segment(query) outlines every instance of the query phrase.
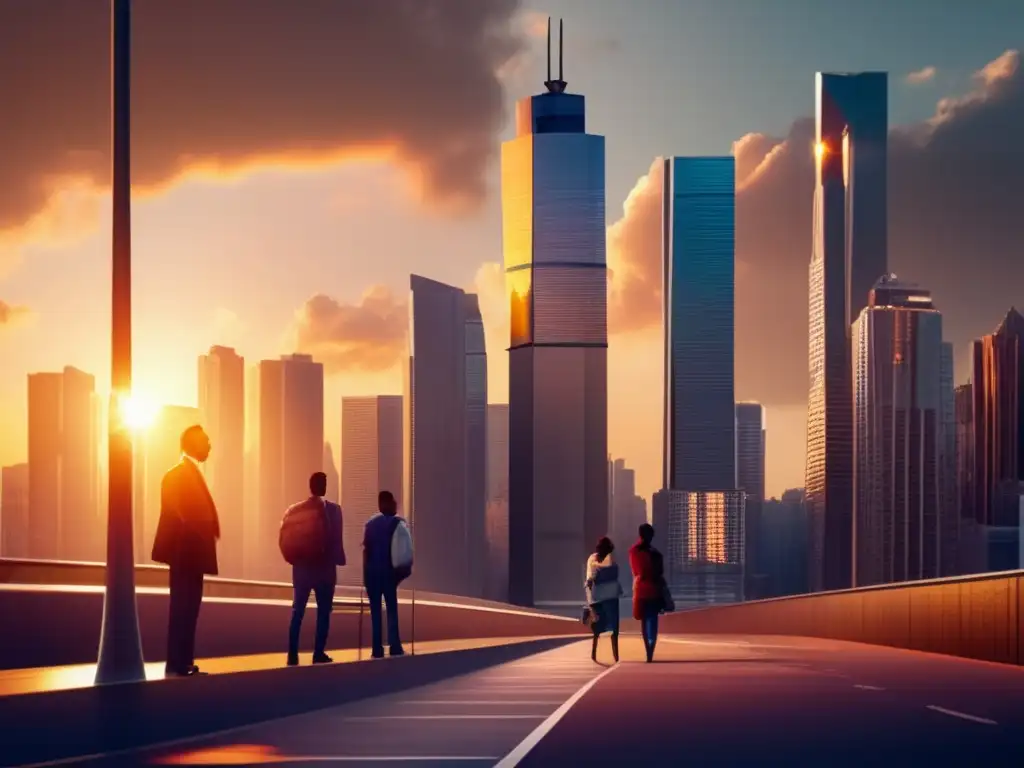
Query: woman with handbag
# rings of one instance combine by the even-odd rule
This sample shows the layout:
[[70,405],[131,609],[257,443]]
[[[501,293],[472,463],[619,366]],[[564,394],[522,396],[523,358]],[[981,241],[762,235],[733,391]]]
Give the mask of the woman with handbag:
[[659,614],[667,608],[665,597],[667,591],[664,576],[663,559],[661,553],[653,547],[654,529],[650,524],[645,523],[638,527],[639,539],[629,550],[630,565],[634,576],[633,597],[633,614],[635,619],[641,622],[641,629],[648,663],[652,662],[657,638]]
[[619,599],[623,593],[619,578],[619,568],[612,556],[614,545],[608,537],[602,537],[597,543],[595,551],[588,559],[586,566],[586,579],[585,586],[587,602],[590,614],[590,624],[593,634],[591,659],[595,661],[600,633],[610,632],[613,657],[616,663],[619,659],[618,649],[619,629]]

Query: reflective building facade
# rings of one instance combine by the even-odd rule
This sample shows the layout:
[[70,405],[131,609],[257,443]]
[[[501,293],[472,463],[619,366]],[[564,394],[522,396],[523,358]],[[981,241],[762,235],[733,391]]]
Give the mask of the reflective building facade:
[[607,279],[605,233],[605,138],[586,133],[584,96],[564,93],[565,81],[548,81],[548,92],[520,100],[516,106],[516,137],[502,146],[503,247],[511,318],[509,373],[509,494],[510,600],[521,605],[575,606],[579,604],[583,564],[596,539],[607,531]]
[[737,488],[745,492],[745,544],[744,548],[745,562],[745,598],[749,600],[764,597],[767,578],[760,558],[761,518],[765,495],[766,447],[765,410],[761,404],[754,402],[737,403],[735,412],[736,432]]
[[806,474],[806,501],[810,523],[810,589],[815,590],[848,588],[852,582],[853,431],[850,326],[867,303],[869,289],[887,270],[887,75],[883,73],[838,74],[818,73],[816,79],[816,178],[809,288],[809,382]]
[[940,576],[941,522],[945,504],[945,413],[948,403],[943,391],[944,351],[941,314],[935,309],[929,292],[886,275],[877,283],[853,328],[854,358],[854,461],[853,585],[857,587]]
[[509,520],[508,499],[509,459],[508,446],[509,424],[509,409],[507,404],[488,404],[487,409],[487,501],[486,520],[487,542],[487,580],[485,598],[508,602],[509,563]]
[[482,595],[484,587],[486,484],[486,354],[477,298],[457,288],[413,274],[411,278],[411,304],[410,358],[405,377],[405,472],[404,512],[414,529],[417,564],[412,578],[418,588],[442,593],[474,597]]

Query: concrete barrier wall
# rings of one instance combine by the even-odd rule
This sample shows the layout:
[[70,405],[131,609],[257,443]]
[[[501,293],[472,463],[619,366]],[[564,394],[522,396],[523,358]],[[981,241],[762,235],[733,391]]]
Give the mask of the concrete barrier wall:
[[1024,591],[1021,587],[1024,571],[1011,572],[874,587],[682,611],[662,617],[662,631],[677,633],[732,634],[767,634],[818,637],[876,644],[1014,664],[1024,664],[1024,634],[1020,625],[1024,617]]
[[[49,563],[29,565],[0,560],[0,616],[5,629],[0,635],[0,669],[90,663],[96,659],[103,604],[102,589],[93,583],[102,581],[102,567],[94,565]],[[291,589],[289,585],[209,579],[197,633],[197,657],[211,657],[286,652],[291,608]],[[417,593],[414,609],[411,592],[400,595],[400,623],[404,642],[475,638],[555,636],[580,634],[585,628],[576,620],[519,610],[497,603]],[[158,662],[166,657],[167,599],[165,569],[140,568],[137,604],[145,660]],[[370,648],[369,613],[356,590],[350,594],[343,591],[336,597],[329,648]],[[316,609],[310,604],[303,626],[302,652],[311,652]],[[34,577],[37,583],[24,583]]]

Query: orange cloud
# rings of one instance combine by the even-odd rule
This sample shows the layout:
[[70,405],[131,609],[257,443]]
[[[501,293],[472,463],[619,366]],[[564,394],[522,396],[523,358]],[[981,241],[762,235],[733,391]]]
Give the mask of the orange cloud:
[[926,66],[919,70],[909,73],[905,79],[908,84],[913,85],[923,84],[934,80],[937,73],[936,67],[932,66]]
[[316,360],[323,363],[329,373],[353,371],[377,372],[388,370],[400,362],[406,346],[408,322],[408,306],[406,301],[395,296],[390,289],[380,285],[369,288],[356,304],[345,304],[323,294],[314,295],[297,311],[292,332],[295,347],[298,351],[313,355]]
[[[966,95],[941,100],[929,121],[891,129],[889,145],[889,261],[892,270],[931,289],[944,316],[945,335],[960,353],[970,339],[991,331],[1007,306],[1020,303],[1020,286],[1024,284],[1024,223],[1015,191],[1024,177],[1024,143],[1019,141],[1019,126],[1024,123],[1024,78],[1019,51],[1007,51],[977,72],[975,88]],[[780,406],[804,403],[807,391],[807,299],[812,219],[813,169],[812,161],[813,119],[797,119],[784,139],[749,133],[734,144],[737,167],[736,297],[737,397]],[[608,242],[611,280],[610,328],[614,331],[656,329],[661,322],[660,211],[660,168],[657,160],[629,194],[622,217],[609,227]]]
[[[515,23],[518,0],[383,2],[313,2],[176,0],[172,3],[138,3],[133,16],[133,181],[139,191],[157,191],[189,174],[228,176],[264,165],[304,166],[368,156],[401,164],[425,204],[448,210],[477,205],[486,194],[485,171],[497,147],[496,137],[505,119],[503,87],[496,73],[522,49],[524,33]],[[0,50],[0,70],[17,74],[0,79],[0,101],[11,118],[0,122],[0,143],[6,159],[0,167],[0,240],[45,238],[54,232],[54,197],[71,179],[78,188],[103,191],[109,183],[109,11],[105,3],[53,0],[46,3],[5,3],[0,6],[0,28],[18,30]]]
[[0,329],[7,327],[11,327],[32,318],[32,312],[27,307],[16,305],[12,305],[0,300]]

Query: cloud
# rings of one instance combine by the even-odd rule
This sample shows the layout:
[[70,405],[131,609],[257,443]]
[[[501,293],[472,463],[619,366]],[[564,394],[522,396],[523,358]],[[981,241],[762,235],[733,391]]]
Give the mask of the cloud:
[[387,288],[379,285],[369,288],[356,304],[345,304],[323,294],[314,295],[296,312],[292,333],[295,349],[313,356],[316,360],[323,363],[329,373],[357,371],[374,372],[389,370],[401,360],[406,345],[408,322],[408,304]]
[[919,70],[909,73],[904,80],[911,85],[918,85],[933,81],[937,73],[936,67],[932,66],[926,66]]
[[[514,22],[519,0],[477,0],[455,4],[444,0],[377,0],[370,2],[251,0],[150,0],[133,4],[133,185],[142,192],[158,190],[189,174],[234,175],[263,164],[314,165],[355,156],[394,160],[406,170],[427,204],[456,211],[478,204],[485,195],[485,171],[497,147],[496,137],[504,122],[503,86],[496,73],[523,48],[523,32]],[[109,3],[105,0],[52,0],[0,5],[0,28],[7,32],[0,55],[0,104],[5,105],[0,137],[5,159],[0,166],[0,240],[34,221],[41,227],[26,234],[38,237],[51,231],[45,224],[55,197],[68,186],[103,191],[109,185]]]
[[[899,275],[932,289],[944,317],[946,339],[954,343],[960,361],[968,341],[993,329],[1009,305],[1024,303],[1024,220],[1016,191],[1024,174],[1024,146],[1019,138],[1019,126],[1024,123],[1024,78],[1019,51],[1007,51],[980,70],[970,93],[940,101],[929,120],[891,129],[889,148],[889,265]],[[737,397],[778,405],[803,403],[807,393],[808,268],[811,246],[813,175],[813,119],[795,120],[784,139],[751,134],[734,143],[737,160]],[[637,183],[626,204],[623,217],[609,228],[609,260],[613,269],[610,326],[613,333],[656,328],[660,322],[660,218],[656,163]]]
[[33,314],[27,307],[18,305],[12,305],[0,299],[0,330],[14,326],[31,318]]

